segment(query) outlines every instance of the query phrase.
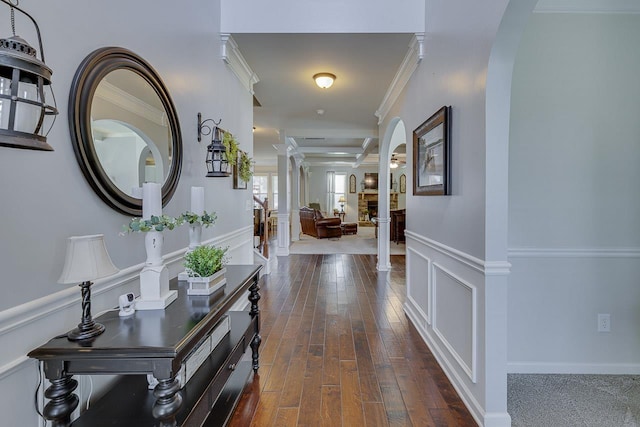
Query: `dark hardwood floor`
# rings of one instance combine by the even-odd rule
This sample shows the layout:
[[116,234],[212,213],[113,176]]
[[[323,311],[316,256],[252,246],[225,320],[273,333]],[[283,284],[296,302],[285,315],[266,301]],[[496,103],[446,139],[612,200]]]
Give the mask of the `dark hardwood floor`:
[[375,271],[375,255],[292,255],[278,258],[270,274],[261,280],[261,302],[262,341],[259,372],[250,381],[242,396],[236,412],[230,423],[233,427],[306,426],[476,426],[476,424],[417,332],[409,322],[402,309],[405,293],[405,273],[404,256],[392,256],[393,270],[389,273]]

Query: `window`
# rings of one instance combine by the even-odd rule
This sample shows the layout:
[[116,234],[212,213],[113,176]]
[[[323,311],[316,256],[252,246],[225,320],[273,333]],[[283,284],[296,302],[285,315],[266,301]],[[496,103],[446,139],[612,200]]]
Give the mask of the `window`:
[[[253,194],[258,197],[263,202],[268,196],[268,175],[253,175]],[[270,204],[271,206],[271,201]]]
[[346,197],[346,182],[347,174],[340,174],[330,171],[326,173],[328,178],[327,184],[328,188],[328,214],[332,214],[336,208],[339,212],[341,208],[339,201],[340,197]]

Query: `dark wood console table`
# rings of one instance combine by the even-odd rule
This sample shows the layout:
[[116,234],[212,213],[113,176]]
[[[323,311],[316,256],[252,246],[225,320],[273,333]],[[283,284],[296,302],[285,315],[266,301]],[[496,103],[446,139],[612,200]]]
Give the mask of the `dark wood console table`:
[[[152,426],[221,426],[227,423],[252,370],[257,372],[259,365],[260,326],[258,303],[260,299],[258,281],[261,265],[228,265],[226,275],[227,283],[224,288],[210,296],[187,296],[185,283],[171,280],[171,289],[178,289],[178,298],[164,310],[138,311],[130,317],[119,317],[117,309],[95,319],[106,326],[106,331],[92,341],[74,342],[67,340],[66,336],[54,338],[44,345],[30,352],[28,356],[43,361],[45,375],[52,383],[45,393],[49,401],[44,409],[44,416],[51,421],[53,427]],[[80,401],[73,392],[78,386],[73,374],[118,374],[122,375],[111,389],[71,424],[70,417]],[[231,328],[182,389],[176,377],[183,363],[198,350],[220,322],[228,317]],[[250,311],[231,312],[230,308],[249,289]],[[248,345],[252,348],[252,362],[239,362]],[[146,374],[151,374],[159,381],[154,390],[149,390]]]

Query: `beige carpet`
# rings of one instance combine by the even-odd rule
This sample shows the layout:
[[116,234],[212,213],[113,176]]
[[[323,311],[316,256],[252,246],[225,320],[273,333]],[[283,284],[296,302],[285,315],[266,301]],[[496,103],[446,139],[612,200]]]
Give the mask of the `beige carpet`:
[[[358,227],[358,233],[355,235],[345,235],[339,238],[326,239],[317,239],[314,237],[302,234],[301,240],[293,242],[288,251],[293,254],[334,254],[338,253],[349,254],[377,254],[377,240],[375,237],[375,227]],[[405,244],[390,242],[390,255],[405,255]]]

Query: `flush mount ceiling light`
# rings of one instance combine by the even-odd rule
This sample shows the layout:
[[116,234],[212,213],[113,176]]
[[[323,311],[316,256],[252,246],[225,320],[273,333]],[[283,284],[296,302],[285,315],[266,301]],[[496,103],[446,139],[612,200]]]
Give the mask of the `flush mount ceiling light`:
[[314,75],[313,78],[318,86],[321,88],[325,89],[331,87],[336,77],[334,74],[323,72],[324,73],[319,73]]

